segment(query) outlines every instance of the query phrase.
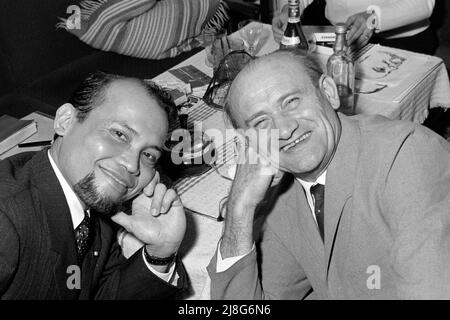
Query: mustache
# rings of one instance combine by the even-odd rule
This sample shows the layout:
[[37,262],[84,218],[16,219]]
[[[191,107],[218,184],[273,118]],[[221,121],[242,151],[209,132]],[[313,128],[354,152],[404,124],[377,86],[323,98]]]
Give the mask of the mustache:
[[118,168],[105,167],[101,166],[100,168],[104,171],[103,172],[107,174],[112,177],[121,184],[128,188],[133,188],[137,185],[137,180],[132,176],[124,169]]

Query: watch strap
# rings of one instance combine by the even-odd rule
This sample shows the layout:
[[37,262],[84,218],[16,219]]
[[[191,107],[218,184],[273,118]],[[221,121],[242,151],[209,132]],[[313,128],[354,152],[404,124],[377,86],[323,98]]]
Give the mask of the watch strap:
[[176,253],[173,254],[167,257],[160,257],[154,256],[149,254],[145,248],[144,249],[144,256],[146,260],[149,264],[156,265],[167,265],[171,263],[175,260],[176,254]]

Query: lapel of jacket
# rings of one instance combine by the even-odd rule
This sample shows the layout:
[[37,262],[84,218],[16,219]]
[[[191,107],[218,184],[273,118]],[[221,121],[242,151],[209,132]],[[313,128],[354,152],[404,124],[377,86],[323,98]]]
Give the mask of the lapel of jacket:
[[67,268],[72,265],[77,265],[76,251],[73,226],[70,213],[65,196],[48,158],[47,149],[37,153],[33,160],[33,167],[32,182],[38,190],[41,203],[48,227],[49,236],[52,250],[56,256],[56,262],[54,266],[54,272],[59,296],[64,299],[76,298],[78,294],[76,290],[70,290],[67,286],[67,280],[70,275],[67,271]]
[[342,128],[341,136],[339,142],[336,152],[327,170],[325,193],[325,254],[327,258],[327,275],[328,273],[339,224],[344,207],[346,203],[352,196],[355,176],[359,153],[360,135],[359,129],[349,118],[339,115],[341,120]]

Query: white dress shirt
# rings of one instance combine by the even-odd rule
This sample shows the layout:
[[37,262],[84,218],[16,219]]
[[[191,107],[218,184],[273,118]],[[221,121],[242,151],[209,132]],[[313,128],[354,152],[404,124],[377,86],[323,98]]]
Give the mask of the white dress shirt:
[[[310,209],[313,216],[314,220],[317,224],[315,213],[315,206],[313,198],[310,191],[311,187],[319,183],[325,186],[326,178],[326,171],[324,171],[317,179],[315,182],[309,182],[296,178],[296,179],[302,186],[305,192]],[[220,247],[221,241],[219,241],[217,253],[216,272],[223,272],[229,269],[233,265],[244,257],[246,256],[254,250],[255,250],[255,245],[254,242],[252,248],[249,252],[239,256],[231,257],[223,259],[220,252]]]
[[[81,202],[64,177],[57,166],[52,157],[49,150],[48,152],[48,156],[50,163],[63,190],[70,212],[74,230],[76,229],[83,220],[85,215]],[[167,282],[171,279],[176,265],[172,265],[170,269],[167,273],[162,273],[157,271],[149,265],[144,256],[144,252],[142,250],[142,258],[150,271],[156,275],[163,280]],[[87,209],[88,215],[90,215],[89,209]]]
[[296,178],[296,179],[302,186],[305,191],[305,192],[309,206],[311,210],[312,215],[317,225],[317,222],[315,212],[315,202],[310,190],[312,186],[316,185],[317,184],[321,184],[325,186],[326,178],[326,171],[324,171],[318,178],[315,182],[309,182]]

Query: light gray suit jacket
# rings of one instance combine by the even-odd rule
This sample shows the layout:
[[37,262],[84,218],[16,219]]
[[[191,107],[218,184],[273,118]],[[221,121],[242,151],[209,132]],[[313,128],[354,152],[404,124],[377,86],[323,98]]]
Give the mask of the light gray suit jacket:
[[325,242],[322,241],[301,185],[287,174],[272,196],[276,199],[266,218],[257,252],[253,251],[224,272],[216,273],[216,254],[207,268],[211,278],[211,298],[216,299],[304,299],[313,289],[314,297],[321,299],[351,299],[450,298],[450,144],[426,128],[406,121],[391,121],[381,117],[365,116],[347,117],[341,115],[342,133],[336,153],[327,171],[325,193]]

